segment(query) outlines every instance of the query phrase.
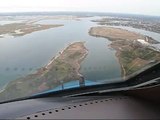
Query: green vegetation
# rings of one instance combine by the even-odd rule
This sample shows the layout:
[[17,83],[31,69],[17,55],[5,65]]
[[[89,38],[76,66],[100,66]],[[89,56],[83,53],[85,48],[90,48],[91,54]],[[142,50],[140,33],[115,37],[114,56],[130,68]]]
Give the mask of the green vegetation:
[[[110,27],[98,26],[100,27],[92,27],[89,32],[89,34],[93,36],[100,37],[108,38],[112,42],[110,46],[114,48],[116,51],[116,55],[118,59],[122,69],[122,76],[126,77],[127,76],[132,74],[138,71],[148,65],[155,62],[160,61],[160,53],[156,51],[150,47],[152,44],[156,44],[159,43],[159,42],[150,37],[142,35],[138,33],[136,33],[122,29],[118,28],[114,28]],[[137,41],[138,39],[143,40],[148,44],[139,43],[141,42]]]
[[0,101],[6,101],[6,100],[18,98],[23,97],[41,92],[47,90],[53,89],[58,86],[64,83],[74,80],[81,80],[81,77],[79,73],[80,65],[80,64],[87,54],[88,53],[86,48],[85,47],[83,42],[75,42],[67,47],[59,56],[52,60],[50,64],[38,70],[35,74],[31,74],[27,76],[10,82],[6,87],[3,92],[0,93]]
[[148,64],[151,62],[149,61],[156,60],[160,60],[160,53],[148,48],[135,48],[129,51],[127,50],[122,51],[120,54],[120,58],[119,58],[121,62],[122,63],[125,70],[125,75],[129,75],[139,70],[144,67]]

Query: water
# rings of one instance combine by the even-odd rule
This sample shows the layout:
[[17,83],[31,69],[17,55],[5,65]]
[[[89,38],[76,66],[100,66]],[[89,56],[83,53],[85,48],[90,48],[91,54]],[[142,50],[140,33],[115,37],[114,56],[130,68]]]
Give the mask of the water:
[[146,35],[149,36],[158,41],[160,41],[160,34],[158,33],[153,32],[139,29],[130,27],[122,26],[111,26],[113,27],[125,29],[131,31],[142,34],[142,35]]
[[[85,18],[80,20],[82,21],[75,21],[71,20],[69,21],[65,21],[65,25],[64,28],[59,28],[63,31],[61,32],[66,34],[63,35],[65,39],[65,43],[69,42],[68,41],[73,41],[71,42],[78,41],[83,41],[87,42],[85,44],[87,48],[89,51],[89,53],[85,60],[82,62],[81,67],[80,73],[81,73],[84,75],[85,79],[90,80],[98,81],[103,80],[112,80],[116,78],[120,78],[121,76],[121,72],[119,62],[118,64],[117,59],[115,56],[115,51],[111,50],[108,46],[110,43],[110,41],[109,41],[104,38],[99,38],[93,37],[88,34],[90,28],[94,26],[97,26],[96,23],[91,22],[91,19],[98,19],[94,17],[95,18]],[[53,23],[64,24],[64,21],[60,20],[46,20],[48,21],[38,22],[44,24],[45,22],[49,23]],[[55,35],[56,34],[57,34],[61,31],[56,31]],[[64,44],[64,39],[61,44]]]
[[[92,19],[98,19],[96,17],[92,17],[88,18],[81,18],[81,21],[71,20],[43,20],[36,23],[43,24],[63,24],[65,26],[36,32],[20,37],[10,38],[1,38],[0,41],[0,89],[9,82],[18,78],[29,74],[35,72],[39,68],[46,65],[53,57],[57,55],[59,51],[60,51],[70,43],[78,41],[85,41],[85,45],[89,51],[89,53],[82,63],[80,73],[84,75],[87,85],[94,83],[107,82],[114,82],[121,78],[121,69],[117,59],[115,55],[115,51],[109,47],[110,41],[104,38],[99,38],[93,37],[88,34],[90,27],[97,26],[96,23],[89,21]],[[144,34],[148,34],[153,38],[160,39],[159,34],[156,36],[153,32],[148,32]],[[71,84],[67,83],[71,86],[75,86],[75,84]],[[88,81],[93,81],[91,82],[87,82]]]

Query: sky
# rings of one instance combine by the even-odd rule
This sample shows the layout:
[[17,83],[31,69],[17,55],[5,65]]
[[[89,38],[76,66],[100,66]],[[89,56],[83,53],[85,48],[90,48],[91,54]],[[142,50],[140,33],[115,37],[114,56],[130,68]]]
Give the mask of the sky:
[[32,12],[32,11],[36,12],[41,11],[70,11],[79,12],[83,11],[88,12],[104,12],[119,13],[123,13],[138,14],[151,15],[160,16],[160,0],[0,0],[0,12]]

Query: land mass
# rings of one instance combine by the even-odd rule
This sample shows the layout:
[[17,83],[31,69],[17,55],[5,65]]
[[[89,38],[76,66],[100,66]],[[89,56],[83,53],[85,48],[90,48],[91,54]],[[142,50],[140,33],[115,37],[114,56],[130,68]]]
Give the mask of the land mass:
[[160,52],[155,50],[153,46],[151,45],[156,44],[160,43],[159,42],[150,37],[142,35],[138,33],[132,32],[124,29],[111,27],[99,26],[101,27],[92,27],[89,32],[90,35],[93,36],[98,37],[102,37],[106,38],[111,41],[111,42],[110,46],[116,50],[116,55],[118,59],[121,66],[122,71],[122,75],[124,78],[136,72],[149,64],[154,63],[155,63],[160,60]]
[[35,94],[44,91],[56,88],[64,83],[76,80],[78,80],[81,82],[83,81],[83,77],[79,72],[81,63],[88,53],[88,51],[84,45],[84,42],[76,42],[71,44],[61,52],[59,52],[59,55],[55,57],[45,66],[39,69],[36,73],[28,75],[28,76],[12,81],[8,84],[0,94],[0,101],[5,101],[11,99],[19,98]]
[[154,32],[159,33],[160,33],[160,24],[159,19],[151,18],[147,18],[143,17],[145,18],[137,17],[126,17],[122,16],[124,17],[105,17],[100,19],[94,20],[92,20],[92,22],[96,22],[100,25],[118,26],[126,26],[135,28],[140,29],[141,29]]
[[62,25],[45,25],[39,24],[27,23],[23,22],[25,23],[14,23],[2,25],[0,25],[0,38],[3,38],[7,36],[15,36],[13,37],[19,36],[23,36],[27,34],[29,34],[33,32],[44,30],[57,27],[64,26]]

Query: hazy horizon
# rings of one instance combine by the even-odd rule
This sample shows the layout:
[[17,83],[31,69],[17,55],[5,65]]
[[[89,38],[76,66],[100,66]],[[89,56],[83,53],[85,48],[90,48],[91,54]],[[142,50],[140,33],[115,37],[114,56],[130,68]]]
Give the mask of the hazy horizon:
[[130,14],[143,15],[160,16],[160,0],[115,0],[83,0],[79,1],[75,0],[57,0],[59,1],[51,0],[53,1],[49,0],[1,0],[0,9],[0,13],[6,13],[33,12],[94,12],[107,13],[111,13]]
[[[106,15],[110,16],[115,15],[120,15],[124,16],[122,15],[138,16],[158,17],[159,18],[160,16],[156,15],[149,15],[143,14],[127,13],[121,13],[105,12],[97,12],[91,11],[93,12],[83,11],[26,11],[20,12],[16,11],[18,12],[0,12],[0,15],[18,15],[22,16],[22,14],[25,15],[23,14],[28,15],[33,15],[31,14],[36,15],[48,15],[46,14],[51,15],[76,15],[76,14],[80,15],[84,15],[86,13],[87,13],[92,16],[94,14],[103,15],[101,16]],[[82,14],[83,12],[84,14]]]

